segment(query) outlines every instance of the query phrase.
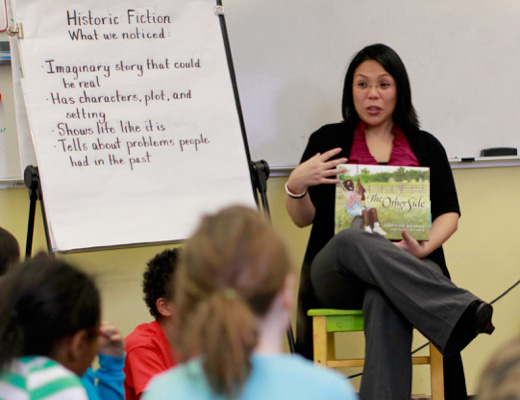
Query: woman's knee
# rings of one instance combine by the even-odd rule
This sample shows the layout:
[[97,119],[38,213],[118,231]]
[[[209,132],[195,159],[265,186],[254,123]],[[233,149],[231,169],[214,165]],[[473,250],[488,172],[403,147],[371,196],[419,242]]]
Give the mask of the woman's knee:
[[366,240],[365,236],[369,233],[356,229],[346,229],[337,233],[330,241],[332,245],[338,245],[343,248],[347,245],[355,245],[360,243]]

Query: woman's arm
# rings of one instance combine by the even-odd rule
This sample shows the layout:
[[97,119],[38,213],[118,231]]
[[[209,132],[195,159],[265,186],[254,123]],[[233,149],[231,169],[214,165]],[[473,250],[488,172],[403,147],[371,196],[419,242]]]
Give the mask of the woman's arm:
[[293,199],[287,195],[285,202],[286,209],[295,225],[299,227],[304,227],[309,225],[313,222],[315,213],[315,208],[308,194],[304,198],[298,199]]
[[295,198],[286,195],[286,208],[291,218],[296,225],[300,227],[304,227],[309,225],[313,222],[315,213],[315,208],[307,192],[309,187],[321,184],[335,184],[341,182],[334,176],[346,170],[335,168],[340,164],[347,163],[347,158],[342,158],[331,160],[329,159],[341,152],[341,148],[335,148],[322,154],[318,153],[294,169],[287,182],[287,189],[294,194],[300,194],[307,193],[302,198]]
[[418,258],[425,258],[435,250],[444,244],[452,235],[457,230],[458,224],[459,214],[455,212],[449,212],[439,216],[433,221],[430,233],[430,239],[427,241],[422,241],[420,242],[411,237],[404,229],[402,233],[403,239],[402,241],[393,243],[397,246]]

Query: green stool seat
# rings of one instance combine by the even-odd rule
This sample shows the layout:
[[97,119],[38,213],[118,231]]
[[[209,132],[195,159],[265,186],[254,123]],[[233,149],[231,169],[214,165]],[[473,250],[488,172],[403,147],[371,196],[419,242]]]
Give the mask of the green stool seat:
[[[314,362],[332,368],[364,367],[364,359],[336,359],[335,352],[335,333],[340,332],[346,332],[363,331],[363,325],[364,319],[362,310],[320,309],[311,309],[306,313],[313,319],[313,334]],[[444,400],[443,356],[434,345],[430,342],[430,356],[415,356],[411,358],[414,365],[426,364],[430,365],[431,378],[431,388],[432,400]]]
[[351,310],[329,309],[310,309],[307,314],[312,317],[317,316],[322,316],[326,317],[326,325],[327,332],[342,332],[363,331],[363,325],[364,319],[362,310]]

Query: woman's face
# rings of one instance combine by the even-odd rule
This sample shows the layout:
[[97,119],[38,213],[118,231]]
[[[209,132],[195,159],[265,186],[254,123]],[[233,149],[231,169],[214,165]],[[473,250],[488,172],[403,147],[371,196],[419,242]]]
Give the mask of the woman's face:
[[375,60],[366,60],[355,69],[352,88],[354,105],[360,120],[367,124],[367,128],[379,127],[389,125],[388,129],[391,129],[393,123],[392,116],[397,100],[397,91],[394,78]]

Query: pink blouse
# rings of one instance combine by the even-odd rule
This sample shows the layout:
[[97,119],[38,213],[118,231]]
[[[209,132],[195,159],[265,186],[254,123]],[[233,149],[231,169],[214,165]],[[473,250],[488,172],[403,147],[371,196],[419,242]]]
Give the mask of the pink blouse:
[[[392,132],[394,135],[393,146],[390,158],[386,165],[403,166],[419,166],[418,160],[412,150],[406,137],[399,127],[394,124],[392,128]],[[369,150],[366,142],[365,133],[366,124],[360,121],[357,126],[354,132],[354,137],[348,163],[375,165],[379,164],[372,155]]]

